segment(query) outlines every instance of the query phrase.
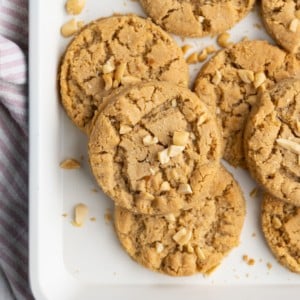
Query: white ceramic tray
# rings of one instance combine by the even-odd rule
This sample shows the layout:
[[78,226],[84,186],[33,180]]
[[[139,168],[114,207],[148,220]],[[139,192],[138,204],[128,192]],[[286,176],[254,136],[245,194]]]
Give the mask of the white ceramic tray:
[[[231,169],[236,179],[240,182],[247,200],[247,217],[242,233],[240,246],[232,251],[219,268],[209,278],[198,275],[182,278],[174,278],[151,272],[132,261],[123,250],[119,244],[114,233],[112,224],[106,224],[104,217],[107,208],[112,208],[112,202],[98,189],[97,193],[92,191],[97,186],[91,175],[87,161],[87,138],[74,127],[63,111],[58,98],[56,76],[60,58],[68,41],[60,36],[60,26],[69,19],[64,10],[64,0],[48,1],[30,0],[30,272],[31,284],[35,297],[40,300],[48,299],[53,300],[133,299],[179,299],[183,297],[191,299],[224,299],[228,297],[232,299],[266,299],[272,296],[274,300],[288,296],[289,300],[300,296],[300,276],[289,272],[275,261],[265,243],[260,228],[260,200],[249,196],[250,192],[256,185],[245,171]],[[137,1],[117,0],[88,0],[86,8],[79,18],[87,22],[97,18],[115,13],[134,13],[144,15]],[[262,28],[256,10],[231,30],[231,41],[239,41],[244,37],[270,39]],[[88,205],[91,217],[96,217],[96,222],[88,221],[84,227],[78,228],[71,225],[73,206],[81,201]],[[83,168],[75,171],[65,171],[59,168],[59,162],[68,157],[79,158],[83,155]],[[176,39],[179,44],[186,43],[193,45],[192,52],[214,43],[214,39]],[[247,265],[241,258],[245,254],[256,260],[254,266]],[[195,64],[191,69],[192,80],[200,66]],[[267,267],[268,261],[273,266],[270,271]],[[62,217],[62,213],[67,213],[68,217]]]

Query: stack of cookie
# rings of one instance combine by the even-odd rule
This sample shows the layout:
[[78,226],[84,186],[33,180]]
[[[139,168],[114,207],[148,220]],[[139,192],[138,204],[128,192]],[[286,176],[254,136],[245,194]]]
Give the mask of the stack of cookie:
[[150,21],[134,16],[116,16],[96,21],[86,26],[72,41],[63,57],[60,74],[60,85],[62,102],[69,116],[78,127],[89,135],[89,158],[92,171],[100,187],[115,203],[115,228],[121,243],[130,256],[143,265],[153,270],[172,275],[189,275],[199,272],[208,274],[218,266],[223,258],[233,247],[237,246],[245,214],[245,205],[242,193],[234,178],[220,164],[222,153],[222,140],[215,113],[193,93],[187,88],[188,80],[188,69],[180,49],[165,32]]

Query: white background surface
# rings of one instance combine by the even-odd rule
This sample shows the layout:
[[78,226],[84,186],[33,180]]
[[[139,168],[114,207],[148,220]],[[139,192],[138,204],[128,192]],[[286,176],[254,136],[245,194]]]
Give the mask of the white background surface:
[[[64,11],[64,1],[46,1],[30,0],[30,9],[30,144],[30,263],[31,283],[37,299],[73,300],[78,299],[148,299],[161,296],[167,299],[178,299],[182,296],[191,299],[199,299],[204,292],[206,299],[229,297],[251,299],[254,294],[256,298],[271,296],[275,299],[279,299],[288,292],[289,298],[300,293],[300,276],[289,272],[275,261],[265,243],[260,228],[260,199],[248,196],[256,184],[244,170],[229,168],[241,185],[247,202],[247,215],[241,238],[240,246],[232,251],[217,270],[209,278],[198,275],[182,278],[174,278],[148,271],[131,260],[120,246],[114,233],[112,224],[106,224],[104,216],[106,210],[112,208],[112,203],[98,188],[89,170],[87,154],[87,138],[71,122],[66,116],[59,102],[56,78],[60,58],[69,40],[60,36],[60,26],[70,18]],[[77,18],[86,22],[115,13],[135,13],[143,15],[138,2],[118,0],[87,0],[86,9]],[[256,10],[231,30],[231,40],[237,42],[245,36],[249,38],[271,39],[255,24],[261,24]],[[71,225],[74,205],[81,202],[89,206],[89,217],[95,217],[96,221],[88,221],[81,229]],[[67,171],[59,168],[59,162],[66,158],[73,157],[79,159],[83,156],[83,167],[78,170]],[[189,44],[194,46],[190,53],[215,43],[215,39],[184,39],[176,38],[179,44]],[[241,258],[245,254],[256,260],[254,266],[247,265]],[[192,65],[191,70],[191,84],[199,69],[200,65]],[[265,264],[269,262],[273,266],[270,271]],[[68,217],[62,217],[63,212]],[[99,192],[94,192],[95,187]]]

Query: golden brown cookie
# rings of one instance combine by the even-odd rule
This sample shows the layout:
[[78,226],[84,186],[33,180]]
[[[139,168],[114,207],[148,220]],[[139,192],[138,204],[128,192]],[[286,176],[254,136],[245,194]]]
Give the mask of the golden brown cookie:
[[289,52],[294,53],[299,53],[300,49],[300,2],[295,0],[282,0],[278,1],[270,0],[262,0],[262,16],[267,30],[282,47]]
[[271,89],[264,92],[259,101],[251,113],[246,127],[244,137],[246,158],[248,167],[253,177],[267,189],[270,194],[292,204],[300,206],[300,106],[300,80],[292,79],[288,79],[280,82]]
[[223,156],[228,162],[234,166],[246,166],[245,162],[243,146],[243,133],[245,124],[252,105],[256,102],[257,94],[260,90],[271,86],[280,79],[300,75],[300,62],[292,55],[288,55],[277,47],[271,45],[264,41],[245,41],[234,45],[230,48],[219,51],[200,71],[196,80],[194,88],[197,95],[203,101],[217,114],[218,121],[223,133],[224,145],[224,152]]
[[139,263],[152,270],[175,276],[180,276],[191,275],[198,272],[205,274],[211,273],[221,262],[221,261],[231,249],[239,244],[239,237],[243,225],[245,214],[245,204],[241,190],[231,174],[221,167],[216,177],[211,194],[206,200],[199,202],[199,207],[167,215],[153,216],[134,214],[122,208],[116,207],[115,212],[115,226],[117,234],[122,245],[131,257]]
[[186,86],[188,82],[188,68],[180,49],[169,35],[150,21],[133,15],[115,16],[98,20],[90,23],[75,37],[68,47],[62,60],[59,79],[61,100],[68,115],[77,126],[89,134],[89,124],[95,112],[103,97],[119,86],[125,86],[145,80],[163,80]]
[[207,196],[214,177],[217,171],[221,154],[221,140],[215,118],[209,112],[206,106],[198,99],[196,95],[187,89],[167,82],[149,82],[126,88],[112,98],[94,121],[89,141],[89,155],[91,168],[98,183],[107,194],[115,201],[116,205],[126,208],[134,212],[152,214],[165,213],[197,206],[200,199]]
[[215,35],[223,32],[230,28],[243,18],[251,9],[255,1],[251,0],[231,1],[232,0],[219,1],[213,0],[209,1],[205,0],[139,0],[148,15],[152,18],[154,22],[161,26],[168,31],[182,36],[199,37],[210,35]]
[[279,200],[268,194],[265,194],[262,206],[262,227],[265,238],[272,252],[279,262],[281,264],[294,272],[300,273],[300,207],[297,207]]

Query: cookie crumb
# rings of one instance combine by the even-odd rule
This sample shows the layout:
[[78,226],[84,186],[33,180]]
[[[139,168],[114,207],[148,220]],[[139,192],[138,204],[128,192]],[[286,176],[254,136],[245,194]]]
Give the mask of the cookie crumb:
[[91,191],[95,193],[98,193],[99,192],[97,188],[93,188]]
[[254,231],[251,236],[254,237],[256,237],[256,233]]
[[91,216],[90,221],[95,222],[96,220],[96,218],[94,217],[92,217]]
[[261,30],[262,29],[262,25],[258,23],[255,23],[254,22],[253,27],[258,29]]
[[63,217],[65,218],[69,215],[67,213],[63,213],[62,216]]
[[247,263],[249,266],[253,266],[255,264],[255,260],[253,258],[249,258],[248,255],[243,255],[242,260],[243,258],[243,261]]
[[112,221],[112,214],[110,208],[107,208],[105,213],[104,215],[105,223],[108,224]]
[[271,266],[273,265],[269,262],[268,261],[266,265],[269,270],[272,269],[273,266]]
[[79,161],[75,159],[71,158],[69,159],[67,159],[61,162],[59,166],[60,166],[60,168],[68,170],[75,169],[79,169],[81,165]]
[[255,198],[257,196],[258,192],[258,187],[254,187],[256,188],[253,188],[249,195],[250,195],[251,198]]

